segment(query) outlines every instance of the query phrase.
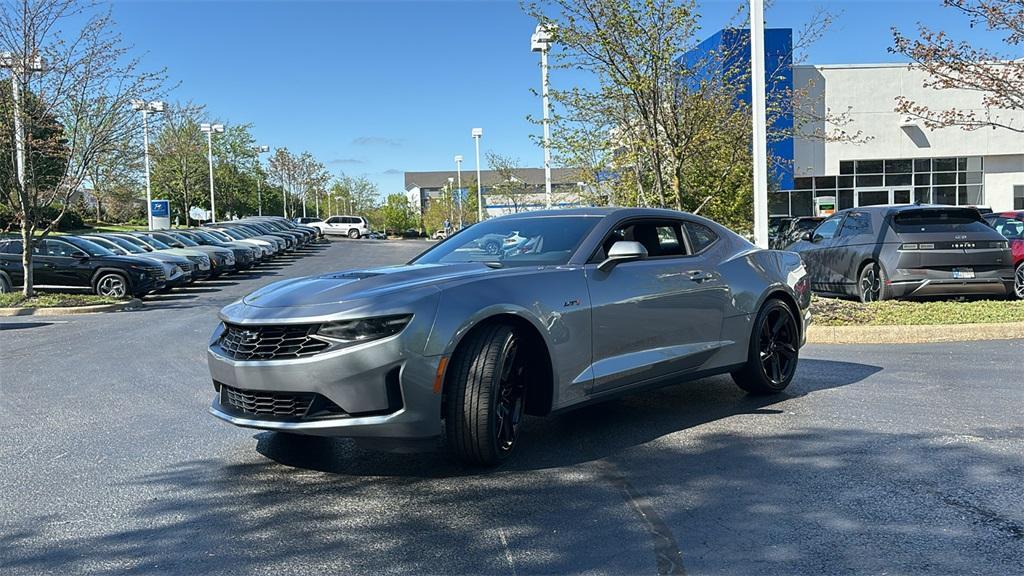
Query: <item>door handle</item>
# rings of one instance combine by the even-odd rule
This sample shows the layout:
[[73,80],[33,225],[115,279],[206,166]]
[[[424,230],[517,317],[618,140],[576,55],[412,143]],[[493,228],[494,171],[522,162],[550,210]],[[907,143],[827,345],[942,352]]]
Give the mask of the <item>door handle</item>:
[[700,283],[701,282],[714,279],[714,274],[709,272],[708,273],[698,270],[687,271],[690,280]]

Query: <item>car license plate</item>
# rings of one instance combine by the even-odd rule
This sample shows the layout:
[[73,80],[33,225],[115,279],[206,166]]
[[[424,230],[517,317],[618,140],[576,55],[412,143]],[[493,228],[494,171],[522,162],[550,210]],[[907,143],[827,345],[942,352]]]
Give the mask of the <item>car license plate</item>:
[[953,279],[975,279],[975,274],[973,268],[953,268]]

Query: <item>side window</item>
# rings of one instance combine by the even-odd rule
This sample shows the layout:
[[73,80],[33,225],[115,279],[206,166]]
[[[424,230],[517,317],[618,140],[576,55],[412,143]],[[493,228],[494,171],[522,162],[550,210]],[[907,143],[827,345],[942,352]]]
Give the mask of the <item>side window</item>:
[[45,240],[44,253],[49,256],[68,257],[77,250],[74,247],[67,243],[62,241],[49,239]]
[[326,223],[331,224],[335,224],[340,223],[340,217],[332,217],[328,219],[327,219]]
[[853,212],[848,214],[840,232],[840,237],[846,237],[855,236],[863,234],[873,234],[873,229],[870,214]]
[[12,240],[14,241],[5,242],[0,245],[0,253],[7,254],[21,254],[23,249],[23,243],[19,240]]
[[593,261],[601,262],[616,241],[633,241],[638,242],[644,246],[650,258],[682,256],[687,254],[686,247],[682,239],[682,234],[679,223],[671,221],[653,220],[636,220],[625,223],[613,230],[606,238],[601,247],[596,251]]
[[842,221],[843,215],[836,215],[831,217],[818,226],[813,233],[813,237],[819,237],[822,239],[831,239],[835,236],[841,221]]
[[685,222],[684,225],[691,244],[692,249],[695,253],[699,253],[712,245],[718,238],[717,234],[707,226],[693,222]]

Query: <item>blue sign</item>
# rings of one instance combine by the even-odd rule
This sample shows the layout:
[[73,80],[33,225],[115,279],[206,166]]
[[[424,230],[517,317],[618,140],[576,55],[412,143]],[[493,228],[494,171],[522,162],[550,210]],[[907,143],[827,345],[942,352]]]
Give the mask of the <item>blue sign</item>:
[[153,200],[151,203],[151,213],[153,217],[169,217],[169,200]]

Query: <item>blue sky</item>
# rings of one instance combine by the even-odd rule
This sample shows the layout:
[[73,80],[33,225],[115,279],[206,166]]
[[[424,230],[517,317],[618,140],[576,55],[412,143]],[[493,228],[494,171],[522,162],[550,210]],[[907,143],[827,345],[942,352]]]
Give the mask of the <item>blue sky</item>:
[[[538,55],[529,51],[529,37],[536,24],[523,14],[518,1],[406,2],[348,2],[134,1],[115,1],[113,11],[125,40],[144,54],[149,67],[166,66],[171,80],[180,84],[167,99],[205,104],[211,116],[230,122],[249,122],[262,143],[295,151],[310,150],[334,172],[363,175],[378,183],[383,194],[403,191],[402,171],[452,169],[454,154],[464,154],[466,171],[474,168],[471,127],[483,127],[482,153],[490,150],[517,158],[526,166],[542,166],[542,151],[529,138],[540,130],[525,117],[540,115],[540,100],[530,92],[540,82]],[[800,28],[821,6],[839,15],[829,34],[808,50],[808,63],[857,63],[898,61],[885,50],[891,43],[890,26],[911,32],[919,21],[962,38],[995,47],[995,37],[969,28],[938,0],[822,2],[779,0],[766,13],[767,26]],[[701,2],[703,38],[723,26],[736,11],[738,2]],[[552,86],[570,77],[551,75]]]

